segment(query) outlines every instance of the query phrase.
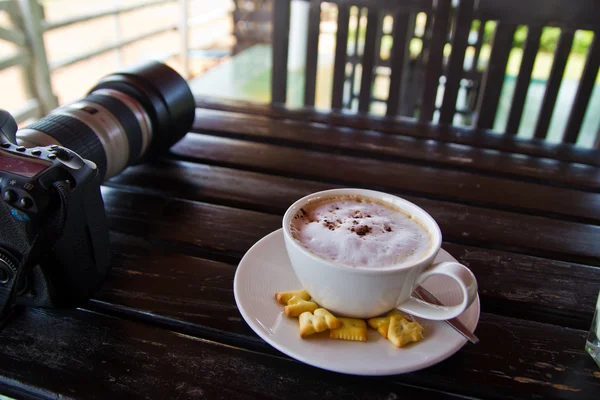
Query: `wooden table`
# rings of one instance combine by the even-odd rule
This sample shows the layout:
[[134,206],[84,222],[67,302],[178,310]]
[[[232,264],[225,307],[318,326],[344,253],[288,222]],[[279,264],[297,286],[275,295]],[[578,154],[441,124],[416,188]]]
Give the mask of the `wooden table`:
[[[65,311],[29,309],[18,314],[0,334],[0,393],[19,398],[296,398],[418,398],[596,398],[600,392],[600,370],[583,349],[600,285],[600,171],[599,167],[540,157],[552,154],[573,162],[579,155],[593,165],[599,159],[589,152],[561,152],[512,143],[507,149],[538,155],[534,157],[446,142],[443,135],[437,140],[416,138],[414,129],[406,136],[328,124],[274,117],[266,107],[250,113],[198,109],[194,132],[172,148],[171,153],[153,163],[132,167],[106,183],[103,193],[110,224],[113,254],[113,273],[93,301],[81,309]],[[477,345],[468,344],[446,361],[416,373],[378,378],[355,377],[324,371],[295,361],[267,345],[246,325],[234,303],[232,283],[237,263],[253,243],[280,226],[282,214],[293,201],[311,192],[342,186],[374,188],[403,196],[426,209],[439,223],[444,235],[444,248],[474,271],[479,283],[482,312],[476,333],[482,341]]]

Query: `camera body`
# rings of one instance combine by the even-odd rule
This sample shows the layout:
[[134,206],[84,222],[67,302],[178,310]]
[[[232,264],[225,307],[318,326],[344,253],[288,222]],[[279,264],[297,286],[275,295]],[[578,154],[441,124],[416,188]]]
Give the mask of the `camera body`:
[[30,306],[53,307],[65,307],[74,306],[90,297],[91,293],[99,287],[110,269],[108,229],[100,188],[101,182],[96,165],[69,149],[55,145],[44,147],[26,148],[17,144],[15,132],[11,127],[5,127],[0,134],[0,279],[5,287],[11,287],[11,293],[5,296],[16,296],[15,303]]

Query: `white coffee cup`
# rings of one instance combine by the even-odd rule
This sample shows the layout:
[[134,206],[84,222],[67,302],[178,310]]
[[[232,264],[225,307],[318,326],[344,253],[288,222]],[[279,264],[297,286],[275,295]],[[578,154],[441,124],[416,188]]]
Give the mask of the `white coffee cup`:
[[[314,193],[304,197],[290,206],[283,217],[283,229],[286,248],[292,266],[303,287],[319,305],[338,315],[360,318],[371,318],[396,308],[418,317],[434,320],[444,320],[453,318],[461,314],[475,300],[477,293],[477,282],[472,272],[465,266],[456,262],[433,263],[441,247],[442,239],[440,228],[432,217],[418,206],[399,197],[381,192],[361,189],[335,189]],[[303,246],[292,236],[291,229],[292,218],[308,203],[332,197],[349,195],[370,198],[389,204],[412,216],[424,226],[431,236],[432,244],[424,257],[414,263],[403,263],[396,266],[377,268],[370,267],[366,268],[345,266],[314,254]],[[463,294],[461,304],[449,306],[439,306],[428,303],[411,296],[415,288],[430,277],[437,274],[445,275],[455,280]]]

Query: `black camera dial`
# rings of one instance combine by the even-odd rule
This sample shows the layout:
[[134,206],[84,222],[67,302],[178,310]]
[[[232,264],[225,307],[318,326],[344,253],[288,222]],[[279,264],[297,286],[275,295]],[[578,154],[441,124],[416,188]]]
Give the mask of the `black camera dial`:
[[17,269],[17,265],[15,260],[10,256],[4,252],[0,248],[0,285],[6,284],[12,277]]

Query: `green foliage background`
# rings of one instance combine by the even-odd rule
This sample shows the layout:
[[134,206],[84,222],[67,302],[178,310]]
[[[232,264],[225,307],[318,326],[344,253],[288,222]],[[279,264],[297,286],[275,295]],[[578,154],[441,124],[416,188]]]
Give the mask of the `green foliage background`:
[[[547,27],[543,29],[540,44],[540,51],[551,52],[555,51],[560,34],[560,28],[553,28]],[[573,44],[572,51],[578,54],[585,55],[593,39],[593,31],[580,31],[582,30],[576,32]],[[523,46],[527,36],[527,26],[520,26],[516,31],[514,39],[513,47],[521,47]],[[495,27],[495,22],[488,22],[484,29],[484,43],[489,44],[491,41]],[[476,32],[479,28],[479,21],[474,21],[472,29]]]

